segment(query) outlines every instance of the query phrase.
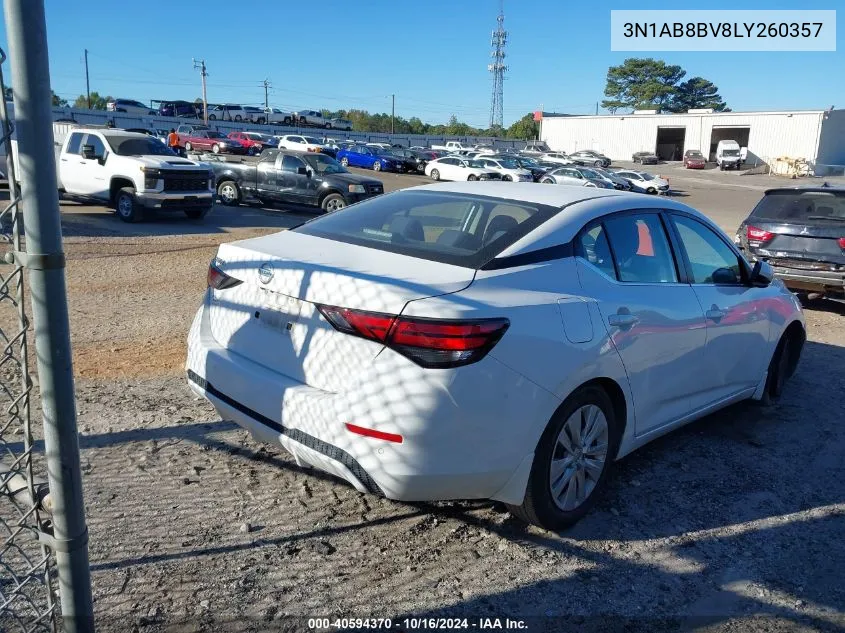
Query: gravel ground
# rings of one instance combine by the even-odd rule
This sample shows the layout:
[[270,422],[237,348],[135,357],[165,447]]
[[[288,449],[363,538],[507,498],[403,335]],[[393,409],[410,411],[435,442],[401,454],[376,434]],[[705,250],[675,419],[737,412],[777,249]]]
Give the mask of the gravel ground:
[[[845,439],[839,395],[845,390],[845,307],[826,301],[807,311],[808,341],[799,369],[780,404],[769,409],[742,403],[649,444],[620,463],[605,498],[585,520],[562,534],[552,534],[521,525],[494,502],[403,504],[361,494],[332,477],[298,467],[283,450],[257,444],[237,426],[218,419],[211,407],[190,392],[182,375],[187,331],[205,283],[205,269],[218,243],[289,227],[313,215],[309,210],[218,209],[201,224],[174,218],[129,227],[101,209],[64,203],[68,281],[95,609],[100,630],[202,631],[307,629],[307,621],[290,621],[289,616],[391,617],[396,624],[405,616],[526,618],[531,630],[625,631],[845,631],[845,546]],[[684,201],[706,212],[728,230],[734,229],[768,183],[753,177],[739,181],[718,175],[670,176]],[[426,181],[422,178],[382,174],[388,190]]]

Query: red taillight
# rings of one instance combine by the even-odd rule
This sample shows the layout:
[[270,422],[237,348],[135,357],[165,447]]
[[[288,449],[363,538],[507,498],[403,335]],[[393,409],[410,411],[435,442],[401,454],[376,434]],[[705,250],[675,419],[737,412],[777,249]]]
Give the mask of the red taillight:
[[208,286],[214,289],[221,290],[233,287],[242,283],[242,281],[228,275],[220,269],[218,259],[213,259],[208,268],[207,279]]
[[403,443],[403,437],[398,434],[389,433],[355,425],[347,422],[345,425],[350,432],[358,434],[367,437],[375,438],[397,443]]
[[838,243],[841,249],[845,250],[845,237],[843,237],[838,239]]
[[317,306],[321,313],[338,331],[383,343],[421,366],[428,368],[458,367],[481,360],[500,339],[509,326],[509,321],[504,318],[457,321],[434,319],[410,318],[329,306]]
[[746,228],[746,235],[748,240],[755,241],[766,242],[771,240],[775,237],[774,233],[749,225]]

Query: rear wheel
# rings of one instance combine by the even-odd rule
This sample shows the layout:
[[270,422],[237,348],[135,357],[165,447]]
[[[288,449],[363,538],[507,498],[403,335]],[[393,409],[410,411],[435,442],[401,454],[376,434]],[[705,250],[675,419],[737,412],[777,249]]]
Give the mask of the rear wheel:
[[472,174],[470,174],[467,180],[470,181],[477,181],[478,179],[476,175]]
[[239,204],[240,200],[240,192],[236,182],[229,180],[227,180],[220,183],[218,186],[217,192],[220,199],[223,204],[233,206]]
[[800,342],[789,332],[785,332],[781,339],[770,362],[767,379],[761,403],[765,405],[771,405],[782,395],[786,382],[793,372],[798,360],[793,357],[800,352]]
[[603,166],[603,162],[601,160],[597,160],[592,164],[596,167],[601,167]]
[[291,123],[291,118],[289,117],[284,117],[283,122],[284,125],[290,125]]
[[299,121],[300,125],[306,125],[307,121],[305,117],[300,117]]
[[523,520],[549,530],[558,531],[575,523],[587,513],[606,484],[621,434],[621,422],[617,420],[611,399],[603,389],[596,385],[586,385],[571,395],[553,417],[538,443],[523,503],[518,506],[508,506],[511,513]]
[[328,213],[342,209],[346,206],[346,202],[340,194],[333,193],[326,196],[322,201],[321,208]]
[[647,193],[653,195],[657,193],[657,191],[654,187],[650,187],[647,189]]
[[237,115],[234,117],[234,121],[239,122],[243,121],[241,115]]
[[555,181],[551,178],[543,178],[540,182],[543,184],[555,184]]
[[435,169],[433,169],[430,175],[433,180],[438,181],[440,180],[440,175],[439,170]]
[[143,217],[143,211],[138,205],[135,198],[135,189],[131,187],[123,187],[115,194],[114,205],[117,213],[121,220],[128,223],[134,223],[140,221]]
[[216,115],[212,114],[209,114],[208,117],[209,120],[216,120]]
[[372,167],[373,170],[377,172],[380,171],[381,171],[382,167],[381,162],[379,161],[375,161]]
[[212,147],[212,152],[215,154],[219,154],[221,150],[219,145],[215,143]]
[[186,152],[190,152],[192,149],[192,145],[190,142],[186,142],[185,145],[185,150]]
[[325,125],[325,128],[328,129],[332,129],[332,124],[329,122],[328,121]]

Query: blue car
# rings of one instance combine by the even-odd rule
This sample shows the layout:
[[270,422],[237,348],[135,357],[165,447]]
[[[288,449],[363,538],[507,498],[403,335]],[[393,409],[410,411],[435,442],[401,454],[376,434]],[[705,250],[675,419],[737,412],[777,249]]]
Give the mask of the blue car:
[[348,148],[342,149],[337,153],[337,160],[345,167],[349,166],[367,168],[376,171],[386,170],[389,171],[404,171],[404,162],[402,158],[391,155],[377,148],[368,147],[364,145],[355,145]]

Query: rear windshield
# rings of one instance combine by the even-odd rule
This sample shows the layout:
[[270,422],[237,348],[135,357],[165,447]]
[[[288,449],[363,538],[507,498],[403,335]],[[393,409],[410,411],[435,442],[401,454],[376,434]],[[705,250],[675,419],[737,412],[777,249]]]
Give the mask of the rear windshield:
[[795,191],[770,192],[765,195],[752,212],[751,217],[789,223],[804,223],[808,221],[831,222],[845,222],[845,191],[824,192],[812,191],[803,192]]
[[367,200],[335,213],[320,217],[292,230],[315,236],[463,267],[478,269],[507,247],[556,214],[560,208],[496,198],[446,192],[400,191]]

